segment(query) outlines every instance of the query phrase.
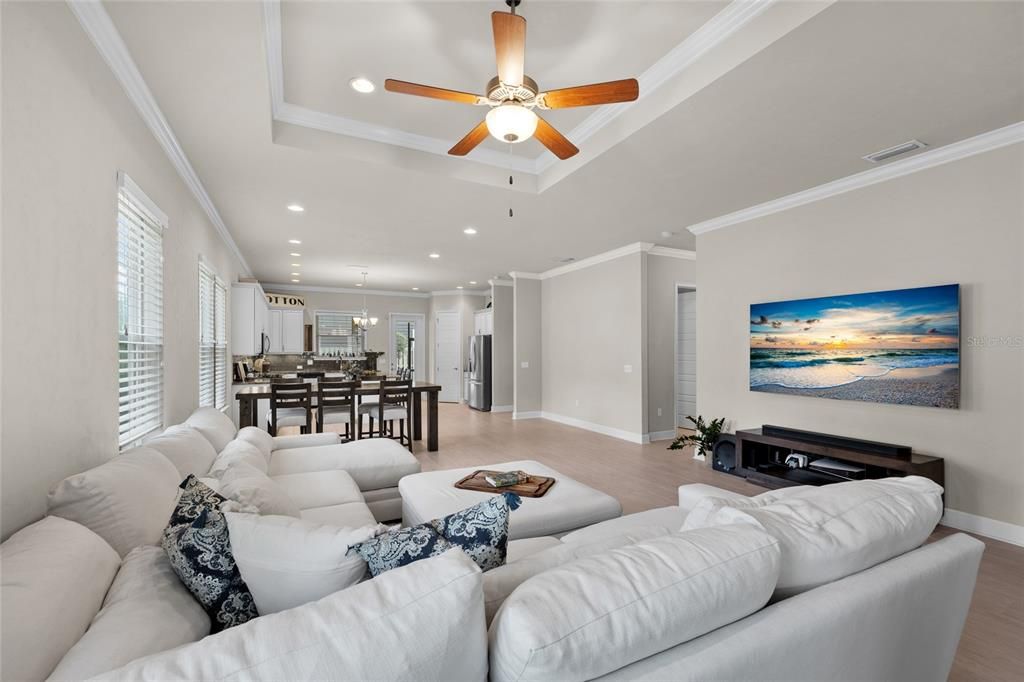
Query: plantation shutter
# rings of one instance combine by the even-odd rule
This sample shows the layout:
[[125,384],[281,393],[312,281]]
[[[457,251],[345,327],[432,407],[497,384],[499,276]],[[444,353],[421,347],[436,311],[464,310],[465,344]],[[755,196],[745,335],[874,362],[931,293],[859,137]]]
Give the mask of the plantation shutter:
[[146,435],[162,427],[163,405],[163,353],[162,236],[167,224],[167,218],[123,172],[119,175],[118,202],[118,333],[119,355],[118,378],[118,442],[121,449],[136,445]]
[[322,355],[341,355],[350,354],[358,356],[363,355],[363,333],[354,328],[353,321],[361,313],[351,312],[317,311],[315,315],[318,353]]
[[229,403],[229,394],[230,360],[227,339],[227,286],[223,280],[216,278],[214,284],[215,330],[216,360],[216,377],[217,385],[215,406],[219,409],[224,409]]

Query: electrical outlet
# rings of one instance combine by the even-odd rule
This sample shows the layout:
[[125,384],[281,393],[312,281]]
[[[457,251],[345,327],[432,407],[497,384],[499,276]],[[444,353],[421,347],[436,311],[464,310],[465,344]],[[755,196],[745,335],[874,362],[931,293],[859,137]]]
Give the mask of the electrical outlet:
[[521,362],[521,368],[524,369],[528,369],[529,367],[529,363],[528,361],[525,361]]
[[633,369],[632,365],[626,364],[628,365],[624,365],[623,369],[624,373],[632,373]]
[[657,408],[657,416],[662,416],[662,408],[658,407],[660,408]]

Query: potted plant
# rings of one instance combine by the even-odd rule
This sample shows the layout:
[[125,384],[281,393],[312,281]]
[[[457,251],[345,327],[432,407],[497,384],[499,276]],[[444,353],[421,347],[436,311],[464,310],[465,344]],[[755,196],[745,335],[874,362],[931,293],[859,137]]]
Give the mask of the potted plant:
[[726,418],[717,418],[707,422],[699,415],[695,419],[692,415],[685,418],[694,424],[695,434],[677,437],[668,448],[674,450],[681,449],[691,444],[694,448],[694,459],[705,461],[707,452],[711,452],[723,429]]

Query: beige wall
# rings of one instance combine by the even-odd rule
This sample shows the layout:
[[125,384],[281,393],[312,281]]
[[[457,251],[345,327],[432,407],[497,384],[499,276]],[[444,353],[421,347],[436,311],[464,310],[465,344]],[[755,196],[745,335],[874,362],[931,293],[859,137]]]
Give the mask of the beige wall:
[[[427,346],[427,352],[429,376],[433,381],[435,372],[434,353],[434,345],[436,325],[435,313],[445,311],[457,311],[461,313],[460,323],[461,327],[460,338],[462,350],[460,358],[461,366],[464,370],[466,365],[467,339],[473,330],[473,311],[486,307],[486,295],[461,294],[446,294],[432,295],[429,301],[427,322],[429,342]],[[460,385],[460,396],[463,391]],[[462,395],[463,401],[466,396]]]
[[[164,239],[165,424],[186,418],[197,403],[197,279],[200,254],[228,282],[236,280],[240,265],[226,248],[65,3],[2,3],[3,156],[2,343],[2,536],[44,515],[47,489],[62,478],[101,463],[117,453],[116,173],[123,169],[170,218]],[[54,396],[68,395],[58,404]]]
[[513,404],[514,382],[513,350],[514,342],[513,322],[514,318],[513,301],[513,288],[509,286],[492,286],[492,308],[493,322],[492,347],[492,407],[497,408],[511,408]]
[[647,254],[646,282],[647,320],[647,358],[646,367],[648,406],[645,432],[661,438],[670,437],[674,431],[676,363],[676,333],[677,285],[687,284],[693,287],[696,283],[696,261],[690,260]]
[[[623,436],[640,439],[644,426],[643,408],[646,401],[644,369],[644,254],[637,252],[612,260],[542,280],[541,331],[543,360],[542,381],[543,410],[548,413],[593,424]],[[631,366],[632,372],[624,372],[625,365]]]
[[[393,313],[407,313],[424,315],[424,326],[425,338],[418,340],[424,350],[424,359],[428,357],[426,352],[431,346],[431,333],[426,319],[430,308],[430,299],[425,296],[387,295],[371,294],[366,296],[366,305],[369,315],[378,318],[378,325],[367,330],[367,350],[386,352],[384,357],[378,360],[378,371],[388,371],[391,367],[390,328],[389,315]],[[305,324],[314,325],[314,315],[317,310],[328,311],[357,312],[362,310],[364,298],[362,294],[310,291],[298,293],[305,299]],[[272,284],[263,284],[264,288],[268,293],[276,291]],[[418,376],[425,379],[429,374],[424,367]]]
[[[541,347],[542,343],[541,322],[542,301],[540,280],[516,277],[514,281],[513,297],[514,315],[514,356],[513,360],[514,382],[514,415],[540,412],[542,408],[542,372],[543,368]],[[524,362],[529,365],[525,368],[521,367]]]
[[[911,445],[917,451],[946,459],[946,505],[951,509],[1024,526],[1024,448],[1019,432],[1024,410],[1024,221],[1024,145],[1017,144],[698,237],[698,400],[703,414],[728,417],[733,427],[744,428],[770,423]],[[942,284],[961,284],[961,407],[957,410],[855,402],[749,392],[748,387],[748,323],[749,303]]]

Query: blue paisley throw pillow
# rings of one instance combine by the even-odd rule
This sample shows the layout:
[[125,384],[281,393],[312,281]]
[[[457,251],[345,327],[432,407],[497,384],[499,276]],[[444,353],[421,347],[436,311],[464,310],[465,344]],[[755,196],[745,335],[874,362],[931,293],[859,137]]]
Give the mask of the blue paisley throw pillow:
[[253,598],[236,565],[231,550],[226,519],[217,507],[226,499],[191,476],[181,484],[184,491],[163,535],[162,545],[176,574],[207,612],[211,620],[213,633],[245,622],[258,616]]
[[521,503],[520,496],[506,492],[457,513],[416,526],[393,530],[351,547],[367,562],[372,576],[379,575],[385,571],[438,555],[454,547],[461,548],[484,572],[505,564],[508,536],[508,519],[510,511],[518,508]]

